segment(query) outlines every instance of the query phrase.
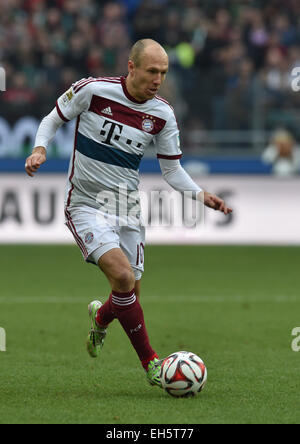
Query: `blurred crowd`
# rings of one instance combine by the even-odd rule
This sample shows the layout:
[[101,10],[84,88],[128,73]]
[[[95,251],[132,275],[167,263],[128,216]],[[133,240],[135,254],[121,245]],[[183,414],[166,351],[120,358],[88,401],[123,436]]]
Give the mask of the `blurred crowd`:
[[57,98],[75,81],[83,77],[126,75],[128,53],[132,43],[141,38],[153,38],[160,42],[169,53],[171,65],[170,73],[161,93],[176,109],[179,122],[184,129],[184,136],[192,150],[193,140],[188,137],[196,130],[233,130],[272,129],[278,125],[284,126],[295,133],[299,130],[297,110],[300,104],[300,94],[291,89],[292,69],[300,65],[300,0],[294,0],[171,0],[0,0],[0,65],[5,68],[7,76],[7,91],[0,94],[1,115],[12,123],[22,116],[29,115],[40,118],[51,110]]

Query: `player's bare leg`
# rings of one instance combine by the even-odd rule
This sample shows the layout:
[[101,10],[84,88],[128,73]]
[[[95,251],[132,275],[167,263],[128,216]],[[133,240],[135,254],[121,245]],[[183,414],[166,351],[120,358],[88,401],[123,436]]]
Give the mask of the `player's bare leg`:
[[141,280],[137,280],[139,281],[135,281],[135,293],[138,300],[139,301],[140,301],[141,289]]
[[134,288],[135,284],[135,280],[134,273],[128,260],[128,259],[124,253],[120,248],[115,248],[104,254],[99,260],[98,264],[100,268],[104,273],[108,279],[112,287],[112,291],[121,292],[129,292]]
[[[112,289],[111,295],[104,305],[99,307],[95,316],[95,322],[99,328],[105,329],[116,317],[118,319],[131,342],[138,355],[143,367],[147,372],[148,379],[151,384],[160,386],[160,381],[159,377],[160,369],[158,357],[154,350],[151,347],[145,324],[143,312],[139,302],[140,290],[140,282],[136,280],[132,268],[124,252],[120,248],[110,250],[99,259],[98,265],[107,277],[111,285]],[[137,298],[135,291],[139,294]]]

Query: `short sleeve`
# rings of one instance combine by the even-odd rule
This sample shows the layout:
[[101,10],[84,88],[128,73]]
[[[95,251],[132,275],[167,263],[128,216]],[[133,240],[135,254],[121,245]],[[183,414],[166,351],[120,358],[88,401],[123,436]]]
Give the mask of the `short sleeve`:
[[154,141],[158,160],[159,159],[172,159],[170,160],[180,159],[182,156],[182,152],[180,146],[180,142],[179,131],[176,119],[173,110],[169,110],[171,111],[168,116],[168,119],[164,127],[160,133],[156,136]]
[[56,103],[56,108],[58,113],[62,120],[66,122],[71,120],[79,115],[83,112],[89,109],[90,104],[92,96],[90,84],[92,83],[90,79],[82,79],[71,86],[69,90],[59,97]]

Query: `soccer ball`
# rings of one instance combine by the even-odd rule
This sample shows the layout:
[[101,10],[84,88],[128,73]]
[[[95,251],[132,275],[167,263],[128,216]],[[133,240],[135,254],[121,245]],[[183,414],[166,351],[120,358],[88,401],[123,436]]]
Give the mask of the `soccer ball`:
[[207,380],[207,370],[205,365],[201,358],[192,352],[180,351],[169,355],[162,363],[160,377],[162,386],[169,395],[176,397],[189,397],[194,396],[202,390]]

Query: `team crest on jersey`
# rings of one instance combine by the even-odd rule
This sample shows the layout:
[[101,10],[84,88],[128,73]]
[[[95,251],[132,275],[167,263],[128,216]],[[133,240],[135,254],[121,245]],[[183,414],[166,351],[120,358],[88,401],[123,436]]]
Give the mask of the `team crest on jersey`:
[[85,243],[87,244],[91,244],[93,242],[94,238],[94,236],[92,232],[88,232],[85,236]]
[[153,131],[154,127],[154,124],[152,120],[147,118],[145,119],[144,119],[142,123],[142,127],[144,131],[149,133]]

